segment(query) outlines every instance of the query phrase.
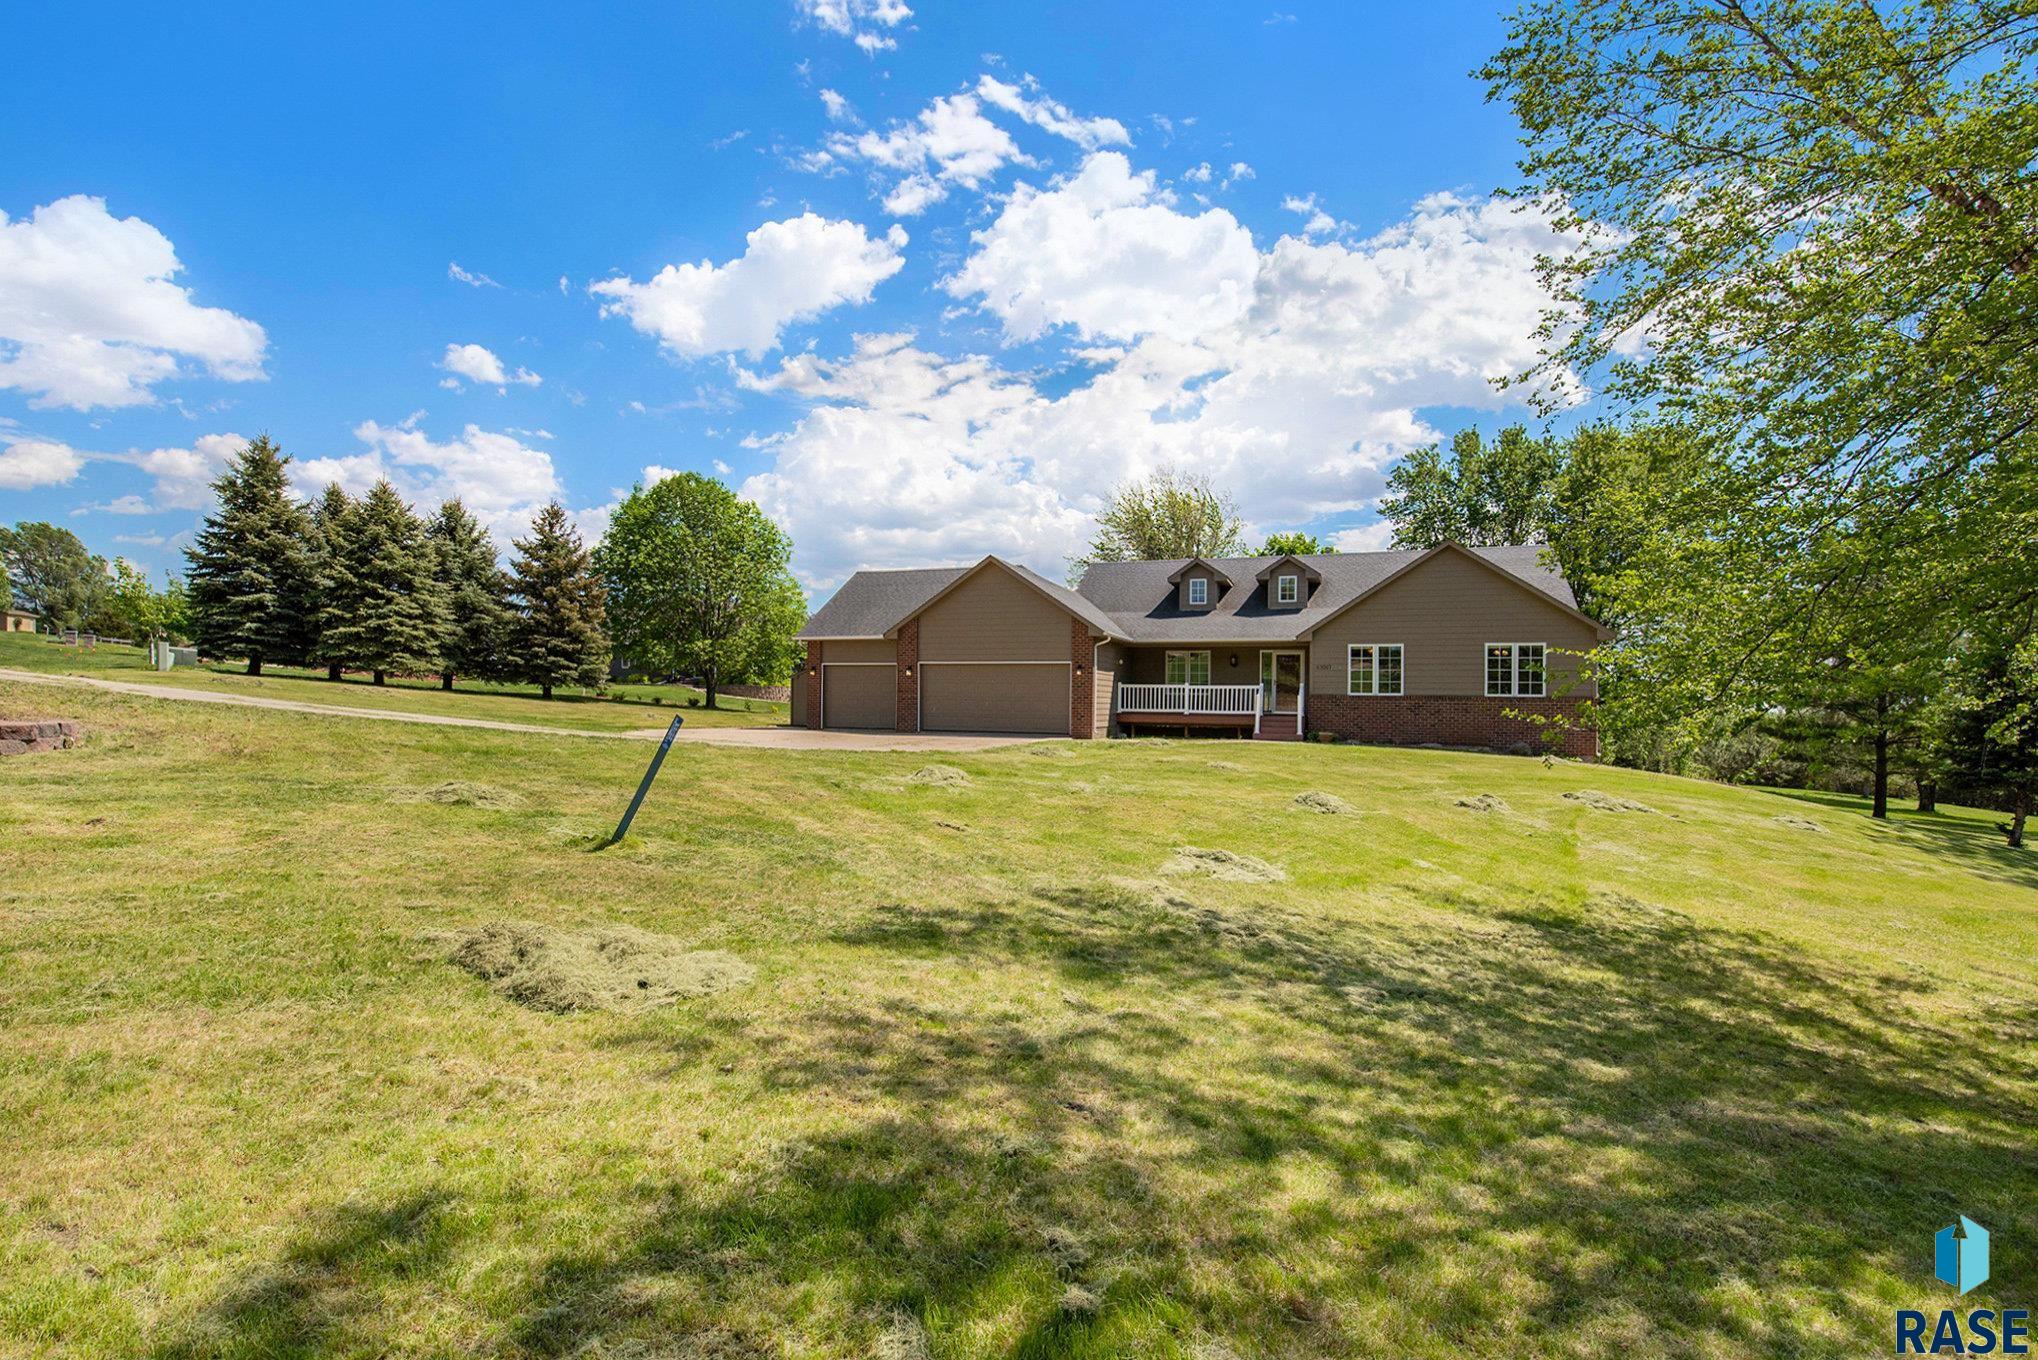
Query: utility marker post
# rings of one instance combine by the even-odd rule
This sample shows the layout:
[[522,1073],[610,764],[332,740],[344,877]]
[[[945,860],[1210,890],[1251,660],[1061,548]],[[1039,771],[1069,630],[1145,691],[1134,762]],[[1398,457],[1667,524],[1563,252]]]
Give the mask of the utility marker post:
[[612,846],[623,839],[642,804],[665,757],[683,723],[683,716],[676,715],[660,743],[634,796],[613,835],[604,847]]

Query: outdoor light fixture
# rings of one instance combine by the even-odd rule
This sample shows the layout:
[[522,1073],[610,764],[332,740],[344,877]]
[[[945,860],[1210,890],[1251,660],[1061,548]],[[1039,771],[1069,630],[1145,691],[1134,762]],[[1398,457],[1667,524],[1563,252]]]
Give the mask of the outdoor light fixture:
[[912,677],[914,674],[914,668],[908,665],[905,669],[905,673],[908,678]]
[[811,677],[817,674],[815,667],[810,666],[807,673]]
[[1239,655],[1235,652],[1230,654],[1229,659],[1229,665],[1234,668],[1238,667],[1239,661]]

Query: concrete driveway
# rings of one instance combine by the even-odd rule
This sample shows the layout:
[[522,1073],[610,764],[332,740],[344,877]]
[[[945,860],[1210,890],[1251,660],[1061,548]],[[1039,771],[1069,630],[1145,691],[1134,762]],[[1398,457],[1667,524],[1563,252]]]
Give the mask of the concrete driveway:
[[[656,741],[663,737],[666,727],[619,731],[598,731],[505,721],[322,704],[226,692],[179,689],[173,686],[0,668],[0,680],[31,684],[81,687],[160,700],[258,708],[317,716],[493,730],[537,735],[618,740]],[[985,734],[906,734],[875,731],[814,731],[789,727],[682,727],[678,739],[686,743],[768,749],[866,751],[972,751],[1032,742],[1049,738]]]

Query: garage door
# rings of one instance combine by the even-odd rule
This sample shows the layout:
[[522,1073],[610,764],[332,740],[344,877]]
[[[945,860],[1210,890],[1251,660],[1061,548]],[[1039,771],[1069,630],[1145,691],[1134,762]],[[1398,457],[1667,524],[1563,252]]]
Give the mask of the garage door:
[[822,725],[827,728],[857,728],[895,730],[897,725],[897,700],[895,668],[892,664],[823,664]]
[[921,666],[921,717],[923,730],[1013,733],[1035,735],[1068,735],[1070,724],[1070,677],[1068,664],[976,664],[929,663]]

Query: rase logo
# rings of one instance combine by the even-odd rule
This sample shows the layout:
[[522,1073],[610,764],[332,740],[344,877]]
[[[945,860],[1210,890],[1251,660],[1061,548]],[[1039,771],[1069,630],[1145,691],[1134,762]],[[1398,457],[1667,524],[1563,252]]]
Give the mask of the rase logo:
[[[1919,1310],[1899,1310],[1896,1315],[1896,1353],[1900,1355],[2025,1355],[2029,1353],[2029,1311],[2020,1309],[1976,1309],[1963,1316],[1955,1309],[1942,1309],[1935,1317]],[[1964,1216],[1936,1233],[1934,1245],[1935,1277],[1963,1295],[1989,1279],[1990,1236],[1983,1226]]]

